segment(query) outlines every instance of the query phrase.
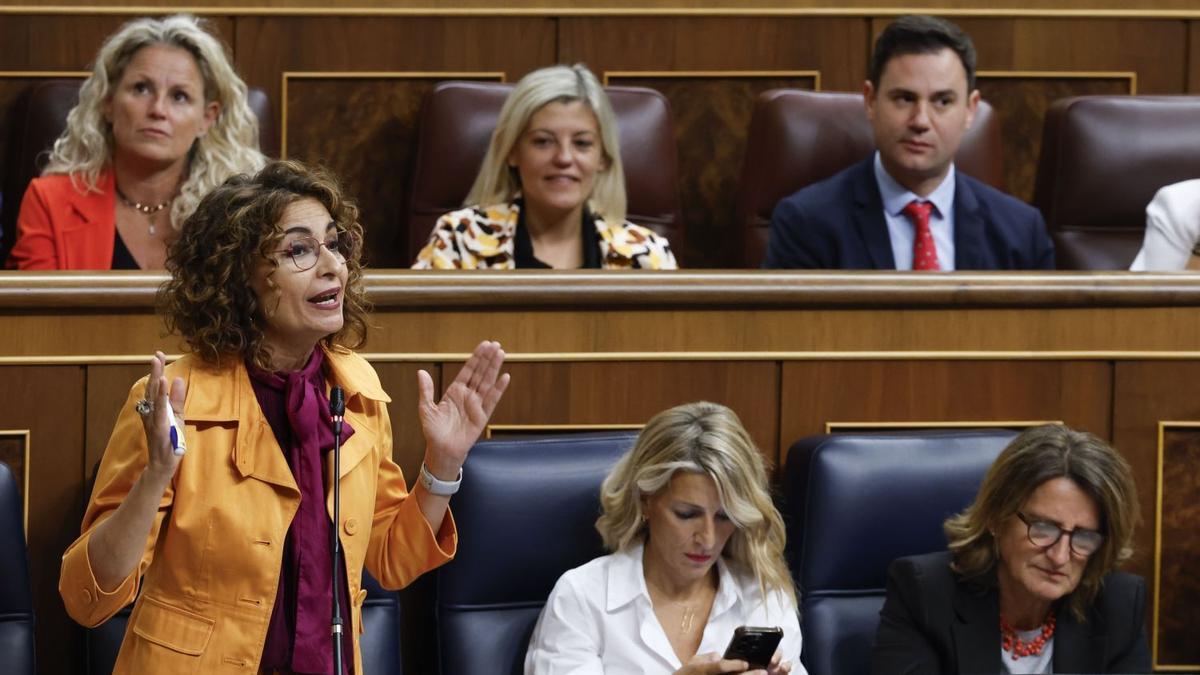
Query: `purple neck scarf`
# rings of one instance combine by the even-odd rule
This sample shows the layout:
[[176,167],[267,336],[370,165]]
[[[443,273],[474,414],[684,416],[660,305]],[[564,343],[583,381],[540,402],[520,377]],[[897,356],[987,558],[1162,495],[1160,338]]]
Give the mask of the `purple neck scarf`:
[[[326,461],[334,441],[323,369],[324,353],[318,347],[301,370],[288,373],[268,373],[250,365],[248,369],[255,395],[287,461],[301,493],[301,502],[286,534],[279,588],[271,617],[260,669],[298,673],[331,673],[333,665],[330,626],[332,610],[330,519],[325,504],[325,485],[329,484]],[[353,659],[352,621],[343,559],[338,587],[343,619],[343,661],[346,673],[352,671]],[[344,423],[341,441],[345,443],[355,432],[348,423]]]

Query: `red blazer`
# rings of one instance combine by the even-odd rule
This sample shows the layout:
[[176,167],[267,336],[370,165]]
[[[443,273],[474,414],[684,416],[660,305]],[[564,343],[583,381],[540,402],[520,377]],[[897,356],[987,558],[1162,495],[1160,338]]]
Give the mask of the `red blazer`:
[[8,258],[8,266],[24,270],[111,270],[115,234],[115,190],[113,174],[109,169],[100,175],[97,184],[98,192],[81,193],[72,183],[69,175],[50,175],[36,178],[30,183],[22,201],[17,223],[17,238]]

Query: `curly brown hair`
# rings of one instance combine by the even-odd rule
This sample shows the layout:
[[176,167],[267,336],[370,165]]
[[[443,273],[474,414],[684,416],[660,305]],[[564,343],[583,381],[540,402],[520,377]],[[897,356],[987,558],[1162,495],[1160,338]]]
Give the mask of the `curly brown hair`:
[[327,348],[337,345],[356,350],[366,342],[368,304],[366,300],[361,256],[363,234],[356,205],[344,197],[337,179],[320,167],[311,168],[294,161],[271,161],[255,175],[236,174],[204,197],[182,228],[181,235],[168,252],[166,268],[172,277],[159,290],[158,303],[168,330],[179,333],[193,352],[212,365],[219,365],[222,357],[235,356],[267,369],[270,357],[265,343],[260,300],[251,287],[252,276],[260,260],[279,265],[272,253],[283,236],[281,220],[288,206],[301,199],[314,198],[329,211],[339,232],[348,233],[353,244],[345,254],[348,277],[344,294],[344,323],[342,329],[320,340]]

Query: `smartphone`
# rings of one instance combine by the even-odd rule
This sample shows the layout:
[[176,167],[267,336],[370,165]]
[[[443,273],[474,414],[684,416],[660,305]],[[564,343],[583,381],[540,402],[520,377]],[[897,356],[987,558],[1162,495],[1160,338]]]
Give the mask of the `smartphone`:
[[736,628],[729,644],[724,654],[724,659],[737,659],[746,661],[749,665],[749,669],[763,669],[767,668],[783,636],[783,630],[779,627],[763,627],[741,626]]

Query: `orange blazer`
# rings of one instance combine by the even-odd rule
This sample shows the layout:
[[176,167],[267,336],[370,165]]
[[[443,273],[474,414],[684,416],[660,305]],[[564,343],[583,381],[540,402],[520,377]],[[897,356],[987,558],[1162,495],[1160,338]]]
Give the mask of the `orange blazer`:
[[9,255],[8,266],[24,270],[110,270],[115,238],[115,187],[112,171],[107,169],[99,177],[97,185],[99,192],[80,192],[68,175],[50,175],[37,178],[31,181],[22,200],[17,222],[17,237]]
[[[161,501],[139,565],[115,590],[105,591],[95,581],[86,550],[91,531],[119,506],[146,465],[147,450],[144,433],[133,403],[143,395],[146,377],[134,384],[104,454],[82,525],[82,534],[63,555],[59,589],[69,614],[82,625],[97,626],[137,597],[114,673],[255,673],[258,669],[281,573],[284,538],[300,501],[300,493],[285,458],[259,406],[243,362],[238,358],[215,370],[190,355],[166,367],[168,381],[177,376],[188,382],[184,412],[187,452]],[[346,419],[356,432],[342,447],[340,474],[342,503],[338,528],[347,568],[354,642],[354,672],[362,673],[358,636],[363,632],[361,571],[365,565],[384,587],[399,588],[454,556],[458,536],[449,511],[439,532],[433,532],[407,489],[399,467],[392,461],[392,432],[383,391],[375,371],[365,360],[347,350],[335,349],[326,354],[330,384],[340,384],[346,391]],[[327,510],[332,514],[332,500],[327,494]]]

